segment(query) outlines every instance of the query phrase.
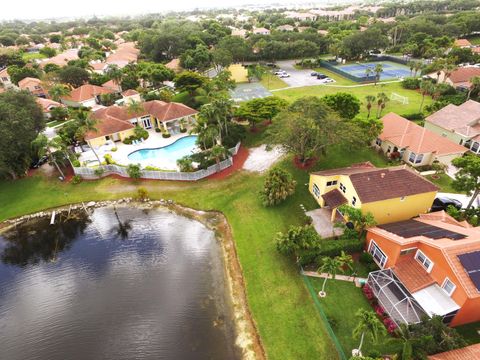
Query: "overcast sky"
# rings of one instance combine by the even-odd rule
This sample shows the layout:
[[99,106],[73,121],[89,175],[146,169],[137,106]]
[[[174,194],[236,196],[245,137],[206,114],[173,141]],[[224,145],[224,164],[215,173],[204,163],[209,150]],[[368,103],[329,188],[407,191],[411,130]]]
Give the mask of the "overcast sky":
[[[146,14],[174,10],[192,10],[198,7],[229,7],[247,4],[264,4],[279,3],[284,4],[301,3],[305,3],[306,0],[209,0],[79,0],[75,1],[67,0],[2,0],[0,15],[0,20],[25,19],[38,19],[68,17],[83,17],[97,15],[110,15],[114,16]],[[320,3],[326,3],[328,0],[310,0]]]

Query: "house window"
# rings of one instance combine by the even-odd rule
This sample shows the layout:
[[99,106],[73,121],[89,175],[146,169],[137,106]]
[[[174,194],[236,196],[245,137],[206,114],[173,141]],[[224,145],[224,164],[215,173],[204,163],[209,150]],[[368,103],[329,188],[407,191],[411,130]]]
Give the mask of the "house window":
[[354,205],[355,207],[357,200],[355,196],[352,197],[352,203],[351,201],[353,207]]
[[478,153],[479,147],[480,149],[480,144],[477,142],[473,142],[473,143],[470,149],[472,149],[470,150],[476,153]]
[[372,240],[371,240],[369,248],[369,252],[372,256],[375,262],[383,269],[385,265],[388,258],[385,254],[376,243]]
[[456,285],[447,277],[446,277],[442,285],[443,290],[450,296],[452,295],[456,288]]
[[327,181],[326,186],[333,186],[337,184],[337,181],[335,180],[333,181]]
[[378,138],[377,138],[375,142],[377,146],[381,146],[382,142],[382,140]]
[[315,194],[315,197],[319,198],[320,196],[320,191],[317,185],[315,184],[314,183],[312,189],[314,196]]
[[423,160],[424,155],[422,154],[418,154],[418,155],[413,152],[410,152],[409,159],[408,159],[410,163],[418,164],[422,162]]
[[400,201],[403,201],[401,202],[405,201],[406,197],[404,196],[403,195],[400,199]]
[[412,253],[416,251],[418,249],[416,248],[406,248],[408,249],[403,249],[400,251],[400,255],[404,255]]
[[426,272],[430,272],[433,266],[433,262],[420,250],[418,250],[415,256],[415,259],[428,271]]
[[342,184],[344,183],[340,183],[339,187],[342,192],[345,193],[346,193],[346,187]]

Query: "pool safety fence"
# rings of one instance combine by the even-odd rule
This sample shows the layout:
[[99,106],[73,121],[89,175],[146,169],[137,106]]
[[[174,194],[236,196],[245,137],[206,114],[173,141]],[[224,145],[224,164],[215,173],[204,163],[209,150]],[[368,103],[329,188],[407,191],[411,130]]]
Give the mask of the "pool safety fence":
[[[234,147],[229,150],[231,156],[217,164],[211,165],[207,169],[203,169],[193,172],[161,171],[162,170],[142,170],[140,178],[145,179],[167,180],[188,181],[196,181],[207,177],[230,167],[234,164],[233,156],[238,153],[241,144],[240,142]],[[74,173],[84,179],[96,179],[112,175],[117,175],[128,178],[129,176],[126,166],[114,165],[101,165],[94,167],[73,167]],[[101,169],[102,174],[99,177],[98,170]]]

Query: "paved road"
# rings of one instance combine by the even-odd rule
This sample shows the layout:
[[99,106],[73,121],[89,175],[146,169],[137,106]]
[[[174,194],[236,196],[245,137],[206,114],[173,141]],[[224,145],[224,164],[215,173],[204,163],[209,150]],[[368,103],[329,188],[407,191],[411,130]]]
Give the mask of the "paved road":
[[290,77],[281,79],[291,87],[297,87],[317,85],[321,85],[320,81],[315,77],[309,76],[312,70],[308,69],[303,69],[299,70],[294,67],[295,60],[285,60],[276,62],[277,66],[281,69],[285,71],[290,74]]

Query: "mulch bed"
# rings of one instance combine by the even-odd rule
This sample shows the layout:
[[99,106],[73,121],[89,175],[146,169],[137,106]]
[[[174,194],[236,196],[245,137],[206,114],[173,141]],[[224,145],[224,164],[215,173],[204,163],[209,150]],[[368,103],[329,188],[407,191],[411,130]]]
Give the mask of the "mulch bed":
[[318,159],[317,157],[312,158],[308,160],[304,163],[302,163],[298,157],[299,156],[295,156],[294,159],[294,165],[299,169],[303,170],[307,170],[314,166]]
[[211,175],[205,179],[223,179],[229,176],[238,170],[242,169],[243,165],[248,157],[249,153],[248,149],[244,147],[241,145],[238,152],[237,153],[233,158],[233,165],[230,167],[212,175]]

